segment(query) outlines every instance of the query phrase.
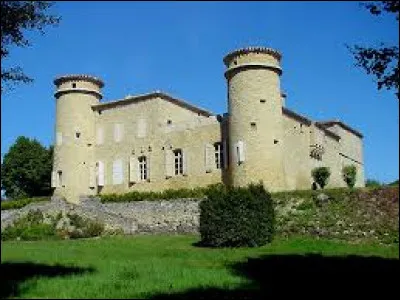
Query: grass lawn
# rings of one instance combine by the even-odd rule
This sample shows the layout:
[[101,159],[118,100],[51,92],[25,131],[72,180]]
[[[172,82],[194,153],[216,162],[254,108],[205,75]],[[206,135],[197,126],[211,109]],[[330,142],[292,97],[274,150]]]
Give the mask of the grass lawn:
[[256,297],[277,291],[281,293],[309,291],[316,287],[327,288],[330,294],[360,280],[364,288],[382,288],[384,293],[396,287],[395,280],[399,264],[399,245],[383,246],[371,244],[350,244],[342,242],[306,238],[276,239],[272,244],[258,248],[226,249],[208,249],[194,246],[199,236],[119,236],[82,240],[19,242],[2,242],[1,261],[1,297],[36,298],[144,298],[159,299],[180,297],[210,299]]

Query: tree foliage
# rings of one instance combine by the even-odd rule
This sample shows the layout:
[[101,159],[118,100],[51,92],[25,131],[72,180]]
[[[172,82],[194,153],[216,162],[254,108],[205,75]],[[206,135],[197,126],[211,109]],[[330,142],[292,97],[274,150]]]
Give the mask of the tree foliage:
[[200,228],[201,240],[200,244],[211,247],[252,247],[261,246],[272,241],[275,230],[275,215],[273,202],[270,194],[261,183],[259,184],[252,184],[247,187],[226,187],[222,185],[216,185],[207,191],[207,198],[200,203]]
[[[360,67],[375,78],[378,90],[385,88],[388,90],[394,90],[399,100],[399,66],[398,62],[399,56],[399,49],[397,45],[389,46],[382,43],[377,47],[365,47],[357,45],[348,48],[353,55],[356,61],[356,66]],[[400,1],[377,1],[364,3],[362,5],[369,10],[371,14],[377,16],[386,13],[395,14],[397,24],[395,24],[398,28]]]
[[46,148],[40,144],[37,140],[33,139],[32,140],[26,137],[20,136],[5,155],[1,167],[1,184],[6,196],[13,199],[17,198],[41,196],[47,196],[51,194],[51,176],[53,153],[52,147]]
[[347,165],[342,168],[342,175],[343,179],[348,187],[353,188],[356,182],[357,169],[356,166],[352,165]]
[[383,184],[377,180],[373,179],[367,179],[365,182],[365,186],[368,187],[381,187]]
[[[4,59],[9,56],[11,47],[13,46],[20,47],[26,47],[31,45],[31,43],[26,36],[26,32],[30,30],[37,30],[42,34],[44,34],[44,28],[49,25],[55,25],[59,23],[60,17],[47,14],[47,10],[54,4],[52,2],[42,1],[1,1],[1,62],[4,63]],[[2,86],[1,91],[3,91],[3,82],[8,84],[22,82],[26,83],[34,81],[22,72],[22,68],[18,67],[12,67],[7,69],[1,69],[1,76]]]
[[317,167],[312,170],[311,174],[314,180],[321,188],[322,189],[327,185],[330,174],[331,176],[330,168],[326,167]]

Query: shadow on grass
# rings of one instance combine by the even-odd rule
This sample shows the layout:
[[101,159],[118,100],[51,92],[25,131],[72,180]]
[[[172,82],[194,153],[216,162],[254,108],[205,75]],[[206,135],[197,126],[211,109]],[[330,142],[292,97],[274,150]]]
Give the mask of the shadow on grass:
[[375,294],[380,296],[389,295],[397,291],[397,283],[399,276],[399,259],[387,259],[376,257],[348,256],[336,256],[328,257],[319,255],[310,254],[306,255],[270,255],[257,258],[251,258],[242,263],[237,263],[229,267],[235,275],[243,276],[250,282],[236,288],[228,289],[209,287],[188,290],[183,293],[154,295],[151,299],[258,299],[277,294],[281,296],[290,295],[301,296],[317,296],[325,298],[327,296],[346,296],[350,295],[361,296],[371,296]]
[[54,277],[81,274],[88,272],[93,272],[94,268],[67,267],[67,266],[58,265],[50,266],[52,265],[39,264],[27,262],[2,262],[0,265],[0,297],[3,299],[9,297],[18,297],[20,293],[20,285],[25,281],[35,277]]

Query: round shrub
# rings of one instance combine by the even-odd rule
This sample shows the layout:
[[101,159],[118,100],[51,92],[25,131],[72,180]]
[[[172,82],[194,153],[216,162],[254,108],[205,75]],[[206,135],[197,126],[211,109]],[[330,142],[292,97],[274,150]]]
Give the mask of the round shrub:
[[330,174],[331,176],[330,168],[326,167],[317,167],[312,170],[312,176],[314,180],[321,188],[322,189],[327,185]]
[[222,185],[217,185],[208,189],[206,199],[200,203],[200,224],[201,244],[205,246],[216,247],[253,247],[260,246],[272,241],[274,232],[275,218],[273,204],[270,194],[265,189],[261,183],[259,184],[252,184],[247,187],[231,187],[227,188]]
[[355,165],[346,165],[348,166],[344,166],[342,170],[342,175],[343,179],[346,183],[348,187],[353,188],[356,182],[357,169]]

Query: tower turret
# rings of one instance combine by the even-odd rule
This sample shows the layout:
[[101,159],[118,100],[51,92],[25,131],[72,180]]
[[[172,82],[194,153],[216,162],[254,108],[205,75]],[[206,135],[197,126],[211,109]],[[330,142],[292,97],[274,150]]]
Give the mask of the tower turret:
[[80,195],[92,195],[96,193],[94,175],[95,177],[94,162],[95,130],[95,117],[92,109],[92,105],[97,104],[102,97],[101,88],[105,85],[100,79],[86,75],[69,75],[56,78],[54,81],[56,88],[55,96],[56,100],[56,120],[52,186],[55,187],[54,195],[66,197],[67,202],[78,203]]
[[285,188],[282,151],[283,143],[282,106],[280,83],[280,76],[282,72],[280,65],[281,55],[276,50],[262,47],[251,47],[233,51],[224,57],[224,62],[227,68],[225,75],[228,87],[228,108],[229,118],[230,170],[231,183],[235,186],[244,186],[252,182],[259,182],[261,179],[269,190],[280,190]]

